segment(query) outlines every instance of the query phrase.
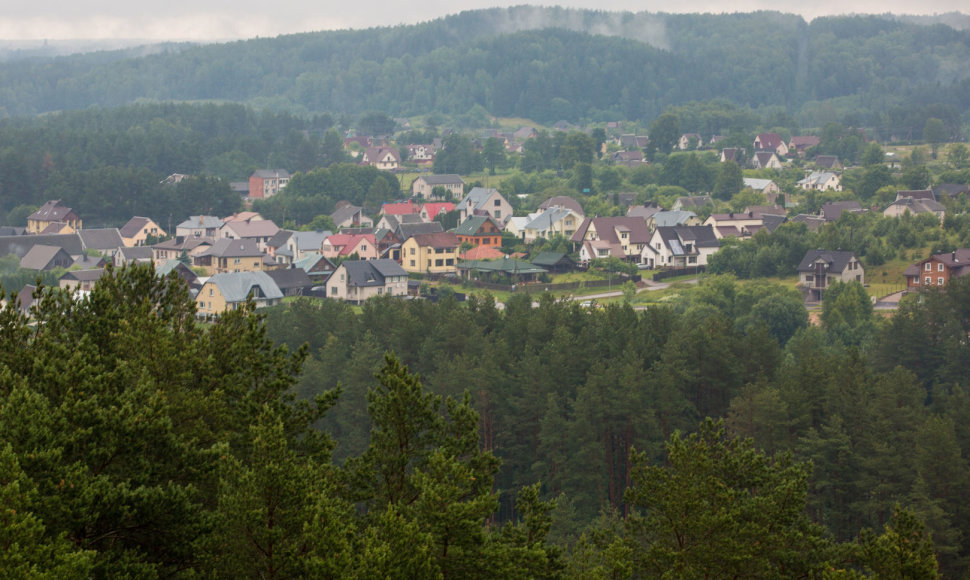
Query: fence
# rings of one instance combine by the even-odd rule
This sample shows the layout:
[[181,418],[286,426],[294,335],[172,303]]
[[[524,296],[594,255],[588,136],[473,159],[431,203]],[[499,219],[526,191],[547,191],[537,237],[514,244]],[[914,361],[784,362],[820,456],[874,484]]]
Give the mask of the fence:
[[605,279],[564,283],[533,283],[509,285],[470,280],[462,284],[478,288],[508,292],[534,292],[557,291],[610,287],[614,287],[619,290],[621,284],[628,280],[639,282],[642,278],[638,275],[630,277],[622,276],[612,280]]
[[703,266],[690,266],[692,267],[687,267],[664,270],[654,273],[652,279],[655,281],[660,281],[667,278],[676,277],[686,275],[696,275],[704,272],[706,268]]

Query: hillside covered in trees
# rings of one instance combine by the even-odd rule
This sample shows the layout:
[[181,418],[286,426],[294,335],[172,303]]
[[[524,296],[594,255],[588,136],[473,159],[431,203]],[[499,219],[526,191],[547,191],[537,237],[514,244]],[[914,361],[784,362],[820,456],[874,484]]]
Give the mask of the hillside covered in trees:
[[833,287],[825,304],[822,327],[809,327],[801,303],[781,286],[738,286],[731,278],[711,278],[684,300],[640,313],[621,306],[593,310],[546,298],[518,297],[499,310],[489,296],[477,297],[467,308],[452,302],[369,301],[359,315],[343,302],[302,300],[270,312],[266,323],[248,308],[232,311],[210,325],[197,325],[189,291],[175,275],[160,280],[148,266],[109,272],[85,301],[48,288],[31,311],[33,322],[10,304],[0,311],[0,568],[11,577],[498,578],[764,577],[935,578],[937,562],[953,576],[967,564],[968,396],[959,383],[967,356],[966,282],[911,302],[891,322],[879,323],[859,285]]
[[302,113],[356,114],[377,109],[396,116],[463,114],[480,107],[494,116],[530,118],[539,122],[654,119],[668,106],[720,98],[748,108],[779,107],[798,116],[804,125],[817,126],[853,113],[866,125],[895,108],[940,104],[966,111],[970,96],[970,33],[940,24],[921,24],[880,16],[821,17],[807,24],[801,17],[772,12],[721,15],[621,13],[521,6],[467,12],[414,26],[311,33],[204,46],[167,45],[159,55],[133,51],[104,52],[57,58],[27,58],[0,63],[0,115],[19,116],[59,110],[128,104],[140,100],[232,101]]

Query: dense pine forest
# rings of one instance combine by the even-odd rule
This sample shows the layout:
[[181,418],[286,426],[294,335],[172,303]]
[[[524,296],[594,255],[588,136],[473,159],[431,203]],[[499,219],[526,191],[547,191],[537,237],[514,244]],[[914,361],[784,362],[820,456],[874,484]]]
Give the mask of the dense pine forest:
[[860,286],[839,284],[826,295],[820,326],[809,325],[799,299],[780,285],[740,285],[731,277],[712,277],[670,305],[637,312],[619,305],[596,310],[542,296],[519,295],[500,308],[485,294],[466,304],[371,300],[358,313],[339,301],[300,301],[269,311],[266,320],[246,309],[230,312],[209,326],[194,322],[194,303],[178,277],[159,279],[148,266],[113,271],[84,302],[56,290],[44,290],[32,322],[15,308],[0,309],[0,433],[1,567],[14,577],[243,577],[584,578],[675,577],[932,578],[938,566],[950,578],[967,569],[968,395],[962,381],[968,358],[970,284],[960,278],[943,291],[912,296],[890,320],[877,317]]
[[803,125],[818,126],[853,113],[866,125],[888,124],[892,134],[908,135],[911,130],[892,111],[936,104],[966,110],[970,93],[970,33],[940,24],[920,24],[887,16],[820,17],[808,23],[798,16],[769,12],[724,15],[616,13],[521,6],[466,12],[418,25],[363,30],[310,33],[203,46],[165,46],[162,53],[143,56],[143,50],[104,52],[56,58],[26,58],[0,63],[0,115],[19,116],[60,110],[118,106],[139,101],[229,101],[303,113],[359,114],[377,110],[396,116],[439,114],[462,115],[479,108],[499,117],[525,117],[539,122],[653,119],[669,106],[721,98],[750,108],[778,107],[795,115]]

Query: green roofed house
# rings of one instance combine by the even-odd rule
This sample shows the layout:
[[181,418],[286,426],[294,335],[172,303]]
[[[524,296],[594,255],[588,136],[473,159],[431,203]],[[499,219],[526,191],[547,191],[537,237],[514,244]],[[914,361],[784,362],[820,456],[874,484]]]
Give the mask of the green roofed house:
[[566,253],[560,252],[541,252],[531,260],[532,264],[543,268],[550,272],[561,273],[570,271],[574,269],[576,265],[575,261],[570,258]]
[[477,261],[467,261],[459,264],[459,270],[466,279],[474,273],[483,274],[503,274],[510,283],[517,283],[535,281],[540,274],[547,273],[547,270],[528,262],[506,258],[497,260]]

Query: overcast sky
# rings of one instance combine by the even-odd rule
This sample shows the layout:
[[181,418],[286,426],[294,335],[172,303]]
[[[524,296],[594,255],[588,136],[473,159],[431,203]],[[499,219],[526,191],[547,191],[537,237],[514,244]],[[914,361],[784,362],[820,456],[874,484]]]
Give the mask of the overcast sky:
[[[0,39],[99,39],[114,38],[160,40],[222,40],[341,28],[363,28],[420,22],[469,9],[523,4],[528,2],[497,2],[493,0],[425,0],[421,2],[403,2],[395,0],[346,1],[266,0],[4,0],[3,14],[0,18]],[[929,14],[968,10],[967,0],[816,0],[797,4],[763,0],[737,0],[725,11],[726,2],[710,0],[684,0],[674,3],[637,0],[563,0],[549,4],[578,8],[660,12],[744,12],[756,10],[796,11],[808,19],[821,15],[855,13]]]

